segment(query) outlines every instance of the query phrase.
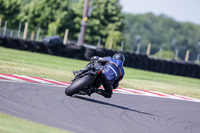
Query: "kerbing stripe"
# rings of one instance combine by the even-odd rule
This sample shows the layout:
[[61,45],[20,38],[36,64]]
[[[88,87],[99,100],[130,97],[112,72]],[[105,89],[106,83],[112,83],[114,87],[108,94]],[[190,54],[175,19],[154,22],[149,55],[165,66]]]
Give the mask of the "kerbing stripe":
[[122,90],[130,92],[137,94],[145,94],[143,93],[137,92],[133,90],[123,89],[124,88],[119,88],[117,89]]
[[68,86],[70,85],[59,81],[48,79],[44,79],[55,83],[58,83],[58,85]]
[[1,74],[3,75],[16,78],[22,80],[29,82],[38,83],[39,83],[39,82],[29,79],[18,76],[13,75],[9,74]]
[[49,80],[36,77],[33,77],[29,76],[29,77],[42,80],[45,81],[46,81],[53,84],[65,86],[69,86],[67,85],[63,85],[65,84],[58,83],[54,81],[51,81]]
[[173,94],[169,94],[167,95],[171,95],[175,97],[187,100],[194,100],[191,98],[186,97]]
[[70,85],[71,83],[63,81],[60,81],[60,82]]
[[[182,100],[197,102],[200,102],[200,99],[193,98],[185,96],[178,95],[165,93],[152,91],[144,90],[135,89],[123,88],[118,88],[113,90],[116,93],[128,94],[137,95],[142,95],[151,96],[167,98]],[[0,73],[0,79],[5,80],[13,81],[24,82],[28,82],[44,84],[53,85],[57,85],[61,87],[63,86],[64,87],[71,85],[70,84],[69,82],[59,81],[52,80],[50,79],[46,79],[35,77],[21,75],[9,74],[4,74]],[[116,71],[113,68],[109,66],[114,72],[116,75]],[[100,87],[100,89],[105,89],[102,87]]]
[[10,79],[2,77],[0,77],[0,79],[6,80],[10,80]]
[[8,80],[17,81],[23,81],[23,80],[16,78],[8,76],[6,76],[0,73],[0,77],[10,79]]
[[159,96],[168,97],[167,95],[162,94],[155,92],[144,90],[140,90],[136,89],[136,90],[145,92],[157,95]]
[[16,76],[20,76],[28,79],[36,81],[43,84],[53,84],[48,82],[47,82],[40,79],[36,79],[29,76],[20,75],[16,75]]

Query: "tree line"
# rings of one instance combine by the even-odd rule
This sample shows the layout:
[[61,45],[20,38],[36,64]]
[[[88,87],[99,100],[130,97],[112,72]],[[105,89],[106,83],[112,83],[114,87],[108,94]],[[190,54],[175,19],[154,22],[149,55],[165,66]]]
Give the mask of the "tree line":
[[159,51],[161,47],[163,50],[163,54],[166,54],[166,57],[173,59],[175,55],[174,51],[178,51],[179,58],[183,59],[185,58],[185,54],[187,50],[190,50],[190,60],[196,60],[197,58],[198,53],[200,53],[200,25],[196,25],[191,23],[182,23],[178,22],[167,16],[163,15],[156,16],[151,13],[140,15],[124,14],[125,17],[126,27],[124,30],[124,34],[129,44],[132,44],[134,50],[136,50],[138,44],[142,45],[141,46],[141,52],[145,53],[146,48],[148,43],[151,43],[151,54],[156,55]]
[[[92,0],[90,3],[89,15],[87,23],[87,29],[86,31],[85,42],[95,46],[100,39],[102,46],[108,48],[112,40],[114,50],[119,50],[122,42],[124,42],[124,50],[134,52],[140,48],[140,53],[145,54],[148,43],[151,43],[151,55],[157,56],[162,48],[162,58],[174,58],[175,54],[174,51],[178,51],[178,56],[180,59],[184,59],[186,50],[190,49],[190,60],[196,60],[198,53],[200,53],[200,26],[190,23],[180,23],[167,16],[163,15],[157,16],[151,13],[141,15],[137,15],[122,13],[122,7],[119,2],[119,0]],[[81,26],[82,15],[84,0],[0,0],[0,17],[3,21],[7,20],[9,28],[18,29],[18,23],[22,23],[29,22],[29,31],[34,31],[35,33],[40,26],[41,32],[47,36],[52,36],[56,29],[58,35],[62,37],[64,36],[65,29],[69,29],[69,39],[74,40],[78,40]]]

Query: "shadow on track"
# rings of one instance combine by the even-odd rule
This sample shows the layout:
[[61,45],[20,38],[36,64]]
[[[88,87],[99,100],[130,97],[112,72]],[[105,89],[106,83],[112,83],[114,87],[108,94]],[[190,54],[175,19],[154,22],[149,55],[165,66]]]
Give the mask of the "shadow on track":
[[78,95],[74,96],[74,98],[76,98],[87,101],[100,104],[105,105],[111,106],[117,108],[124,110],[130,111],[138,113],[147,115],[156,116],[156,115],[144,112],[139,111],[129,108],[117,105],[109,103],[108,103],[101,101],[93,99],[80,96],[76,96]]

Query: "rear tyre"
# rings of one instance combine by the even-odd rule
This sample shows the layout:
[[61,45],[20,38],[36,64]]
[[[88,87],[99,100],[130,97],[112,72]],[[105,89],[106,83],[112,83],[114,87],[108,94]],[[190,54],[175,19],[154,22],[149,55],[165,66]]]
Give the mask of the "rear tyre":
[[65,89],[65,93],[67,96],[71,96],[75,94],[85,87],[86,86],[92,83],[92,77],[88,75],[85,76],[71,84],[70,86]]

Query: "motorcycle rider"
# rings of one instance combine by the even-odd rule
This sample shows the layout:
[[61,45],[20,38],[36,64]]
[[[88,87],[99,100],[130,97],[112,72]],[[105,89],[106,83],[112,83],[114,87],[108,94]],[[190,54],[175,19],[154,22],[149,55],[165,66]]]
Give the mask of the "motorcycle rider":
[[[104,57],[94,56],[91,58],[91,62],[92,61],[96,60],[97,61],[103,65],[104,65],[104,69],[102,73],[102,82],[104,89],[104,90],[96,88],[93,89],[93,92],[95,92],[105,97],[106,98],[111,98],[113,91],[114,88],[115,90],[118,86],[120,81],[123,79],[125,72],[123,68],[123,64],[125,61],[125,56],[121,53],[116,53],[112,56],[114,57]],[[81,70],[77,71],[73,71],[73,74],[76,76],[80,75],[89,70],[90,70],[91,66],[90,62],[86,67]]]

